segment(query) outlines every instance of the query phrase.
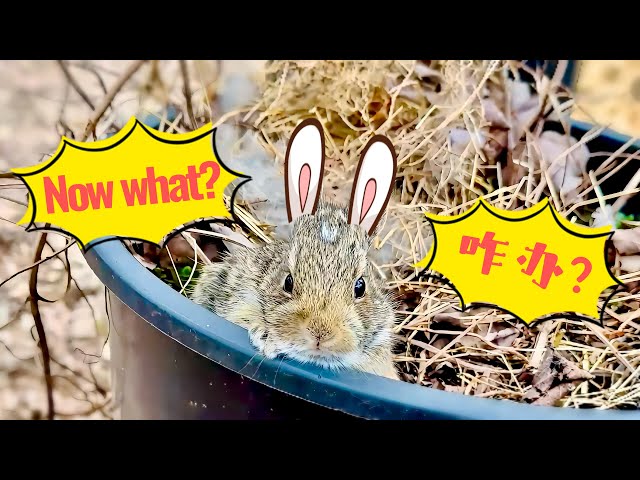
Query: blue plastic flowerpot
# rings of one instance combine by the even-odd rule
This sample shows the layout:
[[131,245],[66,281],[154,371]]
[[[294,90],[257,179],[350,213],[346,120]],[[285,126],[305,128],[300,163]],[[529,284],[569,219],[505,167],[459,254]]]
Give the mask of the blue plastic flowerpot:
[[[113,389],[124,419],[298,419],[327,417],[377,419],[640,419],[640,410],[605,410],[544,407],[504,400],[479,398],[351,371],[336,373],[290,360],[267,360],[258,355],[250,344],[245,330],[195,304],[161,281],[134,259],[119,241],[111,241],[96,246],[85,255],[89,265],[108,289],[109,311],[112,323],[110,343],[114,377]],[[592,152],[613,152],[629,139],[615,132],[608,131],[589,144]],[[580,136],[590,129],[589,124],[575,123],[574,134]]]

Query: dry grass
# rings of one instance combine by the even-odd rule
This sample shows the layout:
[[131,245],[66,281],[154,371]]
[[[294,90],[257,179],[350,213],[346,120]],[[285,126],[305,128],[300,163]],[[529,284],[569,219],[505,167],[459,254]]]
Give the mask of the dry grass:
[[[419,274],[411,266],[425,256],[433,239],[424,212],[448,215],[463,213],[481,196],[499,208],[521,210],[549,196],[556,210],[574,222],[588,225],[601,218],[598,207],[613,217],[639,189],[640,178],[633,177],[621,191],[606,195],[600,190],[604,180],[637,158],[625,152],[631,142],[593,171],[583,169],[591,154],[583,145],[602,131],[596,127],[577,143],[564,136],[545,133],[543,129],[553,119],[566,126],[570,114],[580,109],[576,99],[560,85],[561,71],[551,79],[531,70],[533,81],[531,93],[509,77],[519,75],[518,64],[504,61],[432,61],[430,65],[417,61],[318,61],[300,62],[278,61],[269,63],[260,82],[258,101],[228,113],[215,110],[218,83],[215,75],[202,75],[196,64],[172,64],[160,74],[152,70],[136,112],[154,115],[154,107],[172,105],[179,111],[173,119],[160,112],[160,130],[182,133],[212,120],[215,125],[236,124],[256,133],[265,150],[274,157],[274,168],[282,169],[286,142],[300,119],[317,117],[328,132],[325,192],[346,203],[359,153],[373,134],[384,133],[394,142],[398,156],[398,179],[401,184],[388,208],[388,218],[377,241],[376,264],[402,302],[396,332],[405,340],[397,358],[408,382],[477,396],[530,401],[552,367],[566,361],[582,372],[560,386],[548,384],[538,402],[573,407],[620,408],[636,407],[640,398],[640,315],[638,311],[640,274],[632,241],[613,254],[613,272],[632,289],[618,293],[607,304],[604,328],[568,319],[555,319],[530,329],[497,310],[482,308],[462,314],[456,310],[460,301],[451,288]],[[183,291],[194,275],[180,276],[178,269],[184,264],[198,265],[212,258],[204,238],[231,244],[271,241],[274,229],[251,201],[242,201],[236,208],[241,224],[214,227],[211,231],[194,228],[166,249],[165,267],[173,271],[178,289]],[[117,111],[98,120],[96,131],[98,136],[117,128]],[[637,226],[637,222],[626,220],[625,227]],[[603,292],[600,308],[610,292]]]
[[[557,211],[576,223],[591,224],[595,210],[608,204],[618,211],[628,197],[639,191],[637,178],[621,191],[604,197],[599,184],[622,163],[635,161],[621,150],[591,173],[583,170],[590,154],[583,144],[602,133],[597,127],[578,142],[571,142],[566,135],[549,136],[542,131],[550,119],[566,126],[570,113],[576,109],[575,101],[560,83],[561,67],[553,79],[532,70],[533,88],[530,93],[518,80],[521,65],[503,61],[433,61],[429,65],[415,61],[322,61],[300,62],[278,61],[268,63],[261,81],[259,101],[220,116],[208,108],[210,99],[205,95],[186,103],[174,96],[172,104],[183,106],[174,122],[163,121],[160,128],[178,133],[213,119],[216,126],[231,122],[257,132],[264,148],[274,156],[276,169],[282,167],[286,142],[299,120],[315,116],[327,131],[325,193],[346,202],[359,153],[373,134],[386,134],[395,145],[398,156],[398,178],[401,184],[388,208],[388,218],[377,243],[379,269],[402,300],[397,331],[406,346],[397,358],[409,382],[467,394],[523,401],[530,397],[537,377],[543,369],[548,347],[586,372],[561,390],[548,389],[538,403],[559,403],[563,406],[613,408],[635,406],[640,398],[640,382],[636,382],[640,359],[640,325],[635,322],[639,294],[617,293],[607,305],[604,328],[568,319],[551,320],[529,329],[500,311],[483,308],[461,314],[456,310],[460,301],[451,288],[422,276],[412,266],[427,254],[432,238],[425,211],[446,215],[462,213],[481,196],[502,209],[527,208],[548,195]],[[241,225],[208,233],[194,228],[189,233],[238,243],[239,234],[252,242],[269,242],[274,226],[267,223],[249,201],[237,207]],[[628,285],[640,281],[640,273],[620,271],[620,253],[614,271]],[[207,258],[197,246],[193,266]],[[185,91],[208,92],[197,81]],[[181,292],[192,276],[183,281],[176,275]],[[169,244],[170,266],[177,270]],[[600,300],[601,307],[609,293],[605,291]]]
[[[596,208],[608,204],[619,210],[627,199],[638,191],[638,178],[620,192],[603,197],[599,185],[624,156],[622,150],[593,172],[574,172],[574,165],[585,164],[589,154],[583,144],[601,133],[602,127],[589,132],[580,142],[570,142],[566,136],[544,134],[542,130],[551,118],[565,125],[576,103],[560,84],[561,71],[551,79],[533,71],[534,86],[531,96],[507,77],[509,73],[519,76],[514,63],[494,61],[432,62],[429,66],[419,62],[296,62],[280,61],[269,64],[262,87],[262,99],[248,111],[237,112],[241,121],[260,131],[264,144],[282,165],[286,140],[300,120],[315,116],[328,131],[326,186],[326,190],[345,202],[359,153],[371,136],[382,132],[391,138],[398,152],[398,178],[403,182],[388,209],[390,215],[377,247],[391,249],[380,268],[403,301],[397,333],[403,337],[407,346],[397,359],[409,382],[475,395],[524,400],[549,346],[591,374],[564,390],[562,406],[611,408],[635,406],[640,398],[637,375],[640,364],[640,325],[635,323],[639,294],[617,293],[607,306],[604,328],[564,318],[543,323],[530,329],[498,311],[484,308],[462,314],[456,311],[460,301],[451,288],[420,277],[411,266],[424,256],[432,239],[425,212],[447,215],[462,213],[481,196],[497,207],[511,209],[530,207],[548,195],[556,209],[570,220],[589,225]],[[640,279],[639,271],[621,272],[619,253],[615,272],[624,283],[635,285]],[[457,140],[465,131],[471,133],[469,142]],[[556,403],[553,394],[537,403]],[[610,292],[606,290],[600,300],[600,308]]]

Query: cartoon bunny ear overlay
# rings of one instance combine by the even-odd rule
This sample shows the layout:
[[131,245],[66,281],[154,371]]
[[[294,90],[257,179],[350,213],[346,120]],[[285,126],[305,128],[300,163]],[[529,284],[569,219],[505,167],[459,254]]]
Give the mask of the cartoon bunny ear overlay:
[[300,123],[294,131],[288,145],[285,158],[285,191],[288,219],[290,223],[301,215],[315,213],[320,195],[320,186],[323,176],[325,157],[325,141],[322,126],[317,119],[307,119]]
[[397,161],[396,154],[392,143],[387,137],[380,135],[375,135],[367,144],[362,154],[358,165],[352,190],[349,211],[349,223],[359,225],[367,231],[369,235],[373,234],[378,223],[383,216],[393,190],[396,175]]

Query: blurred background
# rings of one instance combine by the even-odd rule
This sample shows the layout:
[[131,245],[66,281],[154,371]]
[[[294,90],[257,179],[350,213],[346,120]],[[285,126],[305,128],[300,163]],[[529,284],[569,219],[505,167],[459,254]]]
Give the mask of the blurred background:
[[[57,418],[94,419],[118,418],[111,406],[109,360],[109,350],[104,344],[110,329],[104,305],[104,288],[75,248],[68,251],[68,267],[74,274],[69,282],[61,261],[43,263],[39,276],[38,294],[50,302],[40,301],[40,309],[51,355],[51,369]],[[104,61],[2,61],[0,65],[0,173],[16,167],[34,165],[55,150],[62,135],[70,131],[81,132],[97,102],[130,62]],[[43,367],[34,329],[33,314],[28,303],[30,271],[26,271],[7,281],[13,275],[32,264],[36,234],[26,232],[11,223],[20,219],[24,211],[16,181],[7,179],[0,192],[0,239],[0,282],[5,282],[0,288],[0,419],[38,419],[46,416],[47,402],[42,371]],[[602,61],[581,61],[577,64],[575,97],[581,107],[573,114],[576,119],[604,125],[627,135],[640,136],[640,61],[606,60]],[[215,95],[222,75],[240,71],[252,63],[201,61],[196,70],[207,90],[203,94]],[[153,68],[137,71],[136,90],[153,89],[156,84],[148,80],[154,76]],[[125,104],[136,100],[124,91],[116,100]],[[243,83],[231,83],[239,95],[245,95]],[[82,94],[70,82],[69,72],[82,87]],[[56,246],[46,247],[43,256],[50,254]],[[128,119],[124,109],[123,120]]]

